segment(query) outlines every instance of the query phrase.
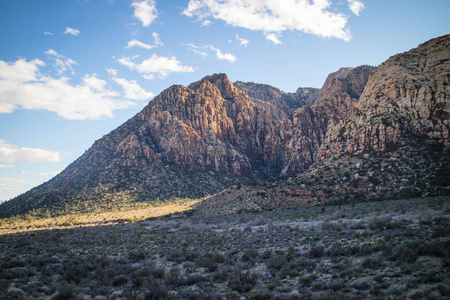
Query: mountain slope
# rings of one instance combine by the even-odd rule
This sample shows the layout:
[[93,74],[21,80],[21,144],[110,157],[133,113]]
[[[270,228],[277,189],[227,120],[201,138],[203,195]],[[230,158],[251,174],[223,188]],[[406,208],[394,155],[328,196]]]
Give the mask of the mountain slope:
[[258,209],[316,204],[322,202],[364,198],[391,197],[429,194],[436,195],[449,193],[450,177],[448,169],[449,154],[450,98],[449,35],[429,41],[413,50],[392,57],[376,69],[372,67],[343,68],[329,75],[321,89],[299,88],[296,93],[286,93],[266,85],[240,82],[232,83],[225,74],[215,74],[186,86],[175,85],[162,92],[134,117],[98,141],[84,154],[53,179],[0,206],[0,216],[4,217],[34,209],[70,206],[73,198],[78,195],[89,198],[92,190],[102,184],[102,190],[114,192],[123,191],[142,201],[175,197],[198,197],[215,193],[232,185],[259,180],[271,180],[286,176],[296,176],[286,181],[260,185],[245,185],[240,189],[230,189],[212,198],[199,206],[237,210]]
[[82,193],[101,184],[113,189],[133,191],[141,200],[164,199],[172,197],[197,197],[214,193],[235,183],[266,178],[262,171],[263,145],[266,134],[285,117],[285,113],[272,105],[261,105],[252,101],[245,93],[234,87],[225,74],[215,74],[187,87],[173,86],[163,92],[153,100],[140,113],[112,132],[96,142],[86,153],[70,165],[60,174],[48,182],[2,205],[0,215],[5,216],[45,206],[62,205],[68,196]]
[[[294,130],[290,127],[279,129],[288,121],[284,121],[273,130],[280,136],[288,134],[286,145],[293,145],[288,153],[298,155],[302,153],[313,153],[317,148],[316,157],[305,155],[305,164],[314,162],[308,169],[292,178],[274,183],[263,183],[255,185],[245,185],[229,189],[199,204],[197,209],[203,213],[232,213],[288,207],[310,206],[328,202],[343,203],[369,199],[403,198],[434,195],[450,195],[450,149],[448,132],[450,123],[450,34],[429,41],[407,52],[393,56],[377,68],[370,77],[358,102],[351,106],[346,106],[346,111],[340,121],[328,126],[318,134],[302,128],[308,121],[298,122],[300,130]],[[321,135],[323,142],[320,146],[312,142],[311,137],[317,137]],[[313,106],[299,109],[299,111],[310,111],[314,106],[319,104],[321,95]],[[348,70],[342,70],[337,73],[348,74]],[[283,156],[272,155],[278,159]],[[325,114],[329,119],[331,114]]]
[[295,174],[308,168],[311,164],[315,162],[318,151],[325,139],[328,129],[333,126],[352,112],[356,104],[371,73],[375,68],[368,66],[363,66],[355,68],[343,68],[336,72],[329,75],[322,88],[319,93],[318,98],[312,106],[304,106],[294,111],[292,117],[285,120],[275,127],[267,136],[264,151],[264,156],[267,170],[275,175],[285,176]]

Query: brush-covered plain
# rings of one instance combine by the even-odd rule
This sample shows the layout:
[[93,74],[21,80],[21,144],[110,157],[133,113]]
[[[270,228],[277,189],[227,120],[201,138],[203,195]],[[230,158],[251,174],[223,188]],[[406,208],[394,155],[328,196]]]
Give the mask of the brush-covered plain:
[[359,299],[363,298],[376,299],[444,299],[450,296],[450,197],[438,197],[333,205],[230,215],[205,215],[194,209],[140,221],[129,220],[85,226],[81,222],[71,226],[38,230],[30,228],[0,236],[0,293],[11,299],[239,299]]

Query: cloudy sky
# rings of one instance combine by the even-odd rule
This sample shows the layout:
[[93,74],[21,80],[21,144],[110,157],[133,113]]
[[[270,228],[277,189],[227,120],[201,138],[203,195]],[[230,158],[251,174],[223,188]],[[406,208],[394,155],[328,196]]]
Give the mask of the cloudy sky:
[[136,114],[157,94],[174,84],[187,85],[215,72],[227,73],[231,80],[251,81],[273,85],[287,92],[293,92],[299,87],[321,87],[327,75],[343,67],[355,67],[363,64],[378,65],[394,54],[408,50],[432,38],[450,33],[450,1],[444,0],[180,0],[0,0],[0,201],[7,200],[51,178],[85,152],[94,142]]

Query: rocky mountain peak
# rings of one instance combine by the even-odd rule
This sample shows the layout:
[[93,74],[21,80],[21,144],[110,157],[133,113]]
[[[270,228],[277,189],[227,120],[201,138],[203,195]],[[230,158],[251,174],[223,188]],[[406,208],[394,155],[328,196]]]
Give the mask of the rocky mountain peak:
[[[0,211],[0,216],[8,216],[41,207],[63,206],[66,200],[101,185],[113,190],[128,191],[139,200],[167,199],[173,197],[197,197],[215,193],[237,183],[299,175],[293,180],[279,183],[273,193],[265,193],[273,205],[285,200],[297,203],[306,199],[339,199],[343,193],[364,193],[376,197],[380,191],[395,191],[394,183],[410,190],[409,181],[422,185],[413,194],[425,192],[439,193],[448,190],[448,155],[450,144],[450,34],[427,42],[412,50],[392,57],[377,68],[366,66],[343,68],[328,76],[321,90],[301,87],[294,93],[287,93],[268,85],[239,81],[232,83],[226,74],[213,74],[187,86],[173,85],[156,97],[137,115],[98,141],[84,154],[53,179],[2,205]],[[253,193],[252,200],[261,201],[260,193]],[[302,188],[306,184],[316,184],[321,190],[313,186]],[[390,188],[378,187],[379,182]],[[378,174],[378,169],[390,175]],[[215,196],[216,202],[222,199]]]
[[438,143],[448,149],[449,145],[450,90],[447,88],[450,84],[450,35],[446,35],[423,44],[416,48],[409,51],[392,57],[380,65],[368,81],[360,100],[354,111],[337,126],[331,130],[327,140],[320,151],[319,155],[322,159],[339,153],[363,151],[367,150],[386,151],[389,146],[409,144],[414,138],[415,142]]

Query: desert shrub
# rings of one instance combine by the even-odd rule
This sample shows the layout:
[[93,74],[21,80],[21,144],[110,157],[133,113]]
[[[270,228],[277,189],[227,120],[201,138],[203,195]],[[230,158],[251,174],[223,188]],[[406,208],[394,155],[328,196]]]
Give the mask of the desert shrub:
[[115,277],[114,277],[111,283],[112,283],[113,286],[122,286],[127,284],[129,280],[129,278],[125,275],[119,275]]
[[203,279],[201,275],[199,274],[190,274],[186,277],[185,281],[186,285],[193,285],[198,283],[202,281]]
[[132,261],[137,261],[145,259],[147,255],[147,251],[146,251],[142,249],[140,249],[131,251],[130,252],[128,255],[128,258]]
[[250,291],[252,287],[256,284],[257,280],[257,275],[249,271],[243,271],[239,268],[237,268],[232,271],[230,275],[230,279],[228,281],[228,287],[241,293],[244,293]]
[[209,272],[213,272],[217,270],[218,266],[218,263],[213,260],[212,258],[208,257],[202,257],[197,260],[197,264],[201,267],[206,268]]
[[71,299],[75,297],[76,293],[74,285],[69,283],[65,281],[64,281],[58,286],[57,290],[57,294],[56,294],[54,299],[63,300],[67,300]]
[[21,289],[13,287],[9,288],[8,287],[7,293],[8,299],[15,300],[24,299],[26,295],[24,291]]
[[293,263],[288,263],[282,267],[279,273],[280,278],[284,278],[293,277],[297,276],[299,273],[296,267]]
[[365,268],[370,268],[375,269],[379,267],[380,266],[380,262],[377,259],[369,257],[369,258],[364,259],[362,266]]
[[418,255],[427,255],[431,256],[440,257],[450,258],[450,242],[446,242],[438,240],[436,240],[426,243],[419,243],[421,244],[415,246],[416,249],[417,247]]
[[66,264],[65,267],[66,270],[63,276],[66,281],[71,282],[79,283],[83,279],[85,275],[85,271],[82,266],[78,264],[74,264],[70,265]]
[[242,259],[244,262],[253,261],[257,258],[258,258],[258,254],[259,255],[257,250],[253,248],[246,248],[248,249],[244,249],[244,253],[243,254]]
[[166,284],[170,285],[175,287],[185,285],[185,279],[181,274],[181,269],[175,267],[173,268],[172,268],[166,276],[165,280]]
[[413,245],[409,245],[405,246],[400,246],[396,248],[393,254],[390,258],[392,260],[404,261],[409,262],[414,262],[418,257],[418,250],[417,248],[412,246]]
[[225,258],[223,254],[216,251],[211,253],[212,252],[208,253],[203,257],[199,257],[196,262],[199,266],[208,269],[209,272],[213,272],[217,270],[218,266],[218,263],[222,263],[225,262]]
[[159,279],[163,278],[165,274],[165,269],[162,267],[153,267],[150,269],[150,273],[154,278]]
[[145,287],[146,285],[146,290],[144,296],[146,300],[161,300],[170,299],[170,297],[166,288],[162,283],[161,280],[158,280],[150,277],[147,281]]
[[279,271],[287,262],[287,260],[284,255],[279,254],[271,257],[270,257],[266,263],[267,266],[270,270],[275,271]]
[[324,246],[322,245],[317,245],[319,246],[310,247],[312,248],[308,251],[308,255],[313,258],[317,258],[321,257],[324,252]]

